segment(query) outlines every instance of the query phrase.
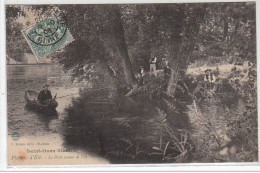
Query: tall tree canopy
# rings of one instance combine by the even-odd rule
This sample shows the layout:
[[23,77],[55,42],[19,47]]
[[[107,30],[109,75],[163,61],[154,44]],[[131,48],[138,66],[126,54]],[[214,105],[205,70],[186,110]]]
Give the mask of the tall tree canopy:
[[[27,10],[35,11],[34,14],[48,16],[54,10],[60,9],[65,15],[67,19],[67,25],[75,40],[74,42],[67,46],[61,51],[53,55],[65,69],[73,71],[73,77],[96,81],[107,80],[116,85],[132,86],[136,83],[135,74],[141,65],[147,70],[149,66],[148,62],[150,58],[156,56],[161,63],[163,58],[168,61],[171,68],[171,76],[168,83],[167,93],[173,97],[176,88],[176,84],[181,74],[185,74],[187,68],[189,63],[198,59],[208,58],[212,56],[226,59],[231,57],[238,56],[251,61],[255,61],[256,57],[256,38],[255,3],[241,2],[237,3],[196,3],[155,4],[93,5],[95,4],[82,5],[34,6],[28,6]],[[13,21],[20,15],[25,15],[22,8],[18,8],[13,6],[7,6],[7,19],[8,41],[11,41],[15,34],[10,32],[12,27],[19,31],[21,27]]]
[[11,58],[17,61],[22,61],[24,51],[25,52],[30,51],[29,47],[26,42],[23,38],[21,30],[23,29],[23,25],[22,24],[17,22],[16,20],[20,17],[22,16],[25,17],[26,15],[24,11],[18,6],[7,6],[6,9],[6,46],[8,47],[7,51],[7,55]]

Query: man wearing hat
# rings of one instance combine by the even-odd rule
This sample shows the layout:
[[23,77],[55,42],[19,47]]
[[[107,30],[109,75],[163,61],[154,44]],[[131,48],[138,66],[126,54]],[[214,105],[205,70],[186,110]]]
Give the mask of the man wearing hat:
[[206,86],[209,90],[210,89],[213,87],[216,80],[215,76],[213,75],[215,74],[213,74],[211,69],[206,69],[208,70],[205,70],[204,82],[206,82]]
[[39,99],[40,103],[47,103],[45,102],[49,100],[53,98],[52,97],[50,90],[48,89],[49,85],[47,84],[42,87],[45,88],[41,91],[40,92],[38,96],[38,101]]

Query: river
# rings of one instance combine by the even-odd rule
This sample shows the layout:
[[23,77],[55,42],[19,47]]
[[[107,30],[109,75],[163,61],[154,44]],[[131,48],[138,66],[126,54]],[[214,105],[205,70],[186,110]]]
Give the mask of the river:
[[[128,97],[113,95],[113,91],[103,90],[92,92],[88,90],[87,95],[83,88],[84,85],[79,85],[70,81],[70,77],[62,71],[61,67],[56,65],[7,65],[8,77],[7,85],[8,89],[8,124],[9,144],[13,142],[11,136],[14,133],[19,133],[21,137],[19,141],[21,145],[31,143],[30,149],[35,150],[44,145],[45,149],[71,151],[63,153],[62,157],[70,157],[75,158],[68,160],[60,159],[59,155],[55,155],[55,162],[51,159],[48,153],[43,154],[43,160],[38,160],[33,162],[29,160],[23,160],[22,164],[97,164],[122,163],[165,163],[175,161],[179,159],[179,162],[189,162],[193,158],[186,152],[192,150],[191,142],[188,133],[193,130],[189,118],[187,114],[189,105],[194,105],[192,101],[187,99],[172,104],[163,99],[155,98],[151,98],[146,96]],[[53,95],[57,94],[57,97],[63,97],[58,100],[57,114],[48,115],[35,112],[26,108],[26,103],[24,97],[25,90],[31,90],[40,91],[45,83],[51,84],[50,89]],[[16,153],[29,147],[27,146],[21,146],[15,147],[9,146],[9,152]],[[12,158],[14,154],[9,156],[9,162],[13,164],[20,164],[22,163]],[[216,107],[216,112],[223,110],[223,107]],[[179,155],[183,156],[180,159],[175,157]],[[72,95],[67,97],[61,96]],[[78,155],[80,158],[75,159]]]
[[[60,66],[56,65],[7,65],[7,86],[8,94],[7,98],[8,106],[7,105],[8,113],[8,132],[9,136],[8,140],[9,144],[8,151],[9,149],[9,164],[69,164],[106,164],[110,162],[100,157],[78,149],[73,149],[73,152],[68,152],[62,153],[64,157],[67,156],[74,156],[78,155],[85,159],[70,159],[64,162],[64,159],[59,159],[58,154],[52,157],[56,157],[55,162],[51,159],[47,158],[49,157],[48,153],[44,153],[42,157],[43,160],[36,160],[32,161],[26,160],[20,161],[19,159],[15,159],[16,153],[27,153],[27,149],[37,150],[38,149],[61,149],[65,150],[70,148],[65,146],[61,129],[63,122],[67,115],[64,108],[70,104],[72,97],[76,97],[80,87],[70,81],[70,77],[63,72]],[[57,98],[65,95],[74,94],[73,96],[68,97],[58,100],[59,104],[57,108],[57,114],[50,115],[42,114],[26,109],[26,103],[24,97],[25,90],[33,90],[39,92],[45,83],[51,84],[50,88],[52,95],[57,94]],[[14,133],[19,133],[20,137],[19,143],[14,143],[10,136]],[[18,144],[18,146],[10,146],[11,143],[13,145]]]
[[[161,126],[168,122],[172,125],[179,129],[187,126],[188,119],[180,115],[180,111],[168,118],[163,110],[166,106],[156,99],[152,99],[142,96],[133,98],[125,97],[111,97],[111,91],[102,91],[96,92],[90,98],[77,94],[80,87],[70,82],[69,76],[62,72],[62,69],[56,65],[7,65],[8,75],[8,134],[11,135],[17,131],[21,136],[21,140],[32,140],[42,142],[49,142],[57,148],[71,149],[85,155],[92,156],[87,162],[93,163],[93,158],[99,163],[108,163],[111,161],[114,163],[137,163],[158,162],[158,158],[154,157],[147,158],[146,152],[154,153],[150,148],[162,147],[167,141],[163,139],[159,139],[162,134]],[[31,90],[40,91],[45,83],[49,83],[51,92],[59,97],[75,93],[75,95],[58,99],[57,115],[47,115],[38,113],[27,109],[24,94],[26,90]],[[70,105],[74,113],[65,109]],[[122,149],[127,152],[122,153]],[[132,157],[141,157],[137,159]],[[119,156],[123,154],[126,156]],[[52,163],[47,161],[51,165]]]

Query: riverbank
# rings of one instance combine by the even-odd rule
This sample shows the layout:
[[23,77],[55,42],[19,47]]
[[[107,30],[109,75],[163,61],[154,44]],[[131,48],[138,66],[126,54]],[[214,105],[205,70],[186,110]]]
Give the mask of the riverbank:
[[[197,85],[199,81],[203,81],[204,70],[209,68],[213,70],[213,73],[216,73],[218,90],[213,92],[211,91],[202,91],[201,94],[194,98],[193,103],[187,106],[189,119],[190,119],[192,128],[190,137],[195,146],[193,156],[195,162],[242,162],[249,161],[254,162],[258,161],[258,135],[257,112],[257,98],[256,77],[257,76],[251,73],[257,69],[249,65],[246,61],[243,65],[227,64],[222,64],[218,66],[207,67],[209,66],[192,67],[186,71],[189,79],[193,81],[195,86]],[[201,90],[198,87],[197,90]]]

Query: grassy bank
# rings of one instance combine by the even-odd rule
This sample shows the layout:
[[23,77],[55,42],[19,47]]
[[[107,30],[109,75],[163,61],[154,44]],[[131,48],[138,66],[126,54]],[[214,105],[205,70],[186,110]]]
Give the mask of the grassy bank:
[[192,69],[188,69],[188,73],[178,84],[175,99],[166,100],[162,95],[165,85],[165,81],[161,73],[158,78],[152,78],[148,75],[144,80],[146,84],[132,97],[119,96],[108,91],[104,90],[90,93],[82,92],[79,97],[74,100],[72,105],[67,109],[69,116],[63,128],[65,139],[68,145],[75,145],[102,156],[106,158],[112,163],[173,163],[177,162],[181,163],[188,162],[228,162],[257,161],[257,131],[256,88],[255,84],[256,76],[250,74],[254,68],[249,72],[249,67],[245,66],[240,66],[233,70],[235,65],[223,64],[213,71],[217,79],[216,84],[218,88],[214,91],[205,89],[203,84],[204,67],[197,67]]
[[256,76],[255,68],[247,66],[247,62],[242,65],[227,64],[211,67],[217,78],[217,90],[215,91],[210,90],[206,91],[198,87],[203,79],[204,70],[208,68],[207,66],[193,67],[188,69],[186,81],[192,83],[190,86],[197,86],[196,90],[198,91],[192,93],[198,96],[193,99],[192,104],[188,105],[188,113],[192,126],[191,135],[190,135],[195,147],[195,151],[193,153],[193,162],[250,162],[258,160],[258,137],[257,133],[258,129],[257,120],[257,99]]

